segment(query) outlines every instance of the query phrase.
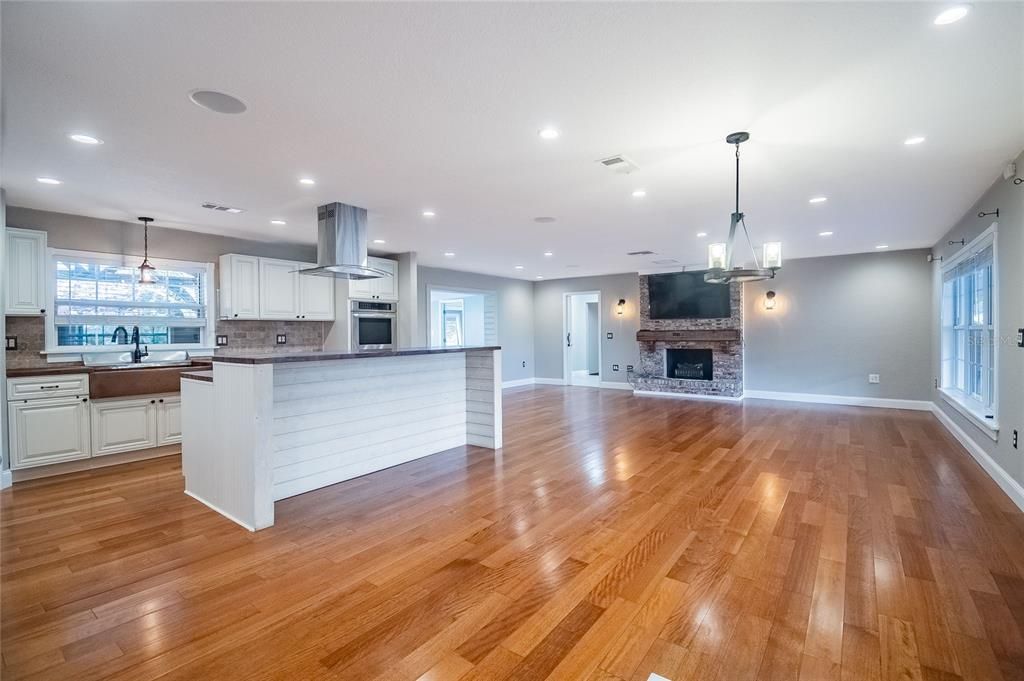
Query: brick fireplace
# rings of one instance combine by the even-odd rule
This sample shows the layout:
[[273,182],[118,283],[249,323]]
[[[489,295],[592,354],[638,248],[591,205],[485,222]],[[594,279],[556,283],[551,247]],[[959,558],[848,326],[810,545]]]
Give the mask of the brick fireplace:
[[731,317],[712,319],[650,319],[648,276],[640,276],[640,298],[639,303],[640,329],[637,333],[639,348],[639,364],[631,379],[636,391],[681,394],[711,397],[740,398],[743,393],[742,285],[737,283],[729,284]]

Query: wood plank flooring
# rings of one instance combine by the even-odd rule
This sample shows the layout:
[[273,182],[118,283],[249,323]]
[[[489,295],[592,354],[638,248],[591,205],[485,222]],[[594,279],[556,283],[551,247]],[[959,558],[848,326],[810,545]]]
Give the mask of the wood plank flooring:
[[619,391],[532,386],[505,392],[505,449],[461,448],[278,503],[275,527],[252,535],[182,494],[179,458],[171,457],[18,485],[2,494],[2,670],[4,679],[224,680],[229,679],[535,680],[634,681],[656,673],[673,681],[1024,680],[1024,517],[929,413],[749,401],[744,405],[636,397]]

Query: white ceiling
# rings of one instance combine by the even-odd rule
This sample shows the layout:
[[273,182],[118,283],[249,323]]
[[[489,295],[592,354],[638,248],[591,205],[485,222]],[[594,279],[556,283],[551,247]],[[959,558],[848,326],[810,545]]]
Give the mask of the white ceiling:
[[[743,147],[743,206],[755,241],[781,240],[789,258],[932,245],[1000,173],[1001,166],[1024,147],[1024,4],[979,2],[964,21],[941,28],[931,22],[944,5],[931,3],[681,4],[551,4],[2,3],[3,180],[9,204],[120,220],[153,214],[160,225],[279,241],[315,242],[315,205],[337,200],[369,209],[371,238],[386,238],[385,250],[419,252],[420,263],[522,278],[575,276],[648,269],[657,258],[700,264],[708,240],[724,240],[732,207],[733,156],[723,137],[733,130],[749,130],[753,139]],[[249,110],[238,116],[209,113],[186,99],[193,88],[221,89],[246,101]],[[640,165],[632,176],[616,175],[594,161],[622,153]],[[93,133],[107,143],[91,148],[68,141],[67,132]],[[216,214],[199,206],[207,201],[245,208],[241,215]],[[557,142],[541,141],[536,131],[548,123],[563,131]],[[62,186],[43,186],[34,180],[43,174],[61,178]],[[920,146],[903,146],[905,137],[927,135]],[[298,185],[301,175],[317,178],[314,188]],[[534,216],[556,216],[554,224],[535,224]],[[808,205],[815,194],[829,197],[826,204]],[[643,200],[630,197],[637,187],[648,190]],[[644,248],[657,256],[626,256]]]

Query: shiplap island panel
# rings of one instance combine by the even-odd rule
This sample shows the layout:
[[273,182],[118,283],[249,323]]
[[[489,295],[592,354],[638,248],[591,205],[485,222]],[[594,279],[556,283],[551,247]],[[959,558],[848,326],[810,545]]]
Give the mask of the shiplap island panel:
[[301,353],[214,358],[212,382],[194,386],[183,384],[183,464],[187,493],[247,528],[257,530],[273,524],[273,505],[276,501],[459,446],[501,447],[501,364],[499,347],[406,350],[359,353]]

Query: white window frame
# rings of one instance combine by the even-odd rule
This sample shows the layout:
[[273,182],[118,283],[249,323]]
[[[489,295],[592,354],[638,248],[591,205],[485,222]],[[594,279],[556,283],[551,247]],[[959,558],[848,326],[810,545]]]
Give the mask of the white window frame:
[[[57,345],[56,322],[56,257],[79,258],[86,260],[99,261],[123,267],[136,267],[141,260],[139,256],[64,249],[48,248],[46,265],[47,295],[48,302],[45,315],[45,348],[43,352],[49,362],[61,362],[80,361],[83,353],[116,352],[116,348],[110,345],[62,346]],[[187,350],[193,356],[210,356],[216,348],[211,342],[215,332],[216,314],[212,290],[215,285],[213,263],[151,258],[150,262],[157,270],[178,268],[205,269],[205,280],[203,288],[203,303],[206,314],[201,333],[201,342],[193,344],[168,344],[159,346],[159,350]]]
[[[993,439],[997,438],[999,427],[999,348],[1000,344],[999,323],[999,269],[997,229],[998,223],[992,223],[989,227],[953,255],[948,261],[944,262],[939,280],[939,345],[940,379],[939,393],[946,402]],[[942,369],[942,363],[946,350],[943,345],[945,337],[946,320],[943,316],[945,304],[943,299],[946,273],[957,266],[964,260],[992,244],[992,285],[991,304],[992,310],[991,375],[993,400],[991,407],[987,407],[981,402],[958,388],[943,385],[944,376]]]

